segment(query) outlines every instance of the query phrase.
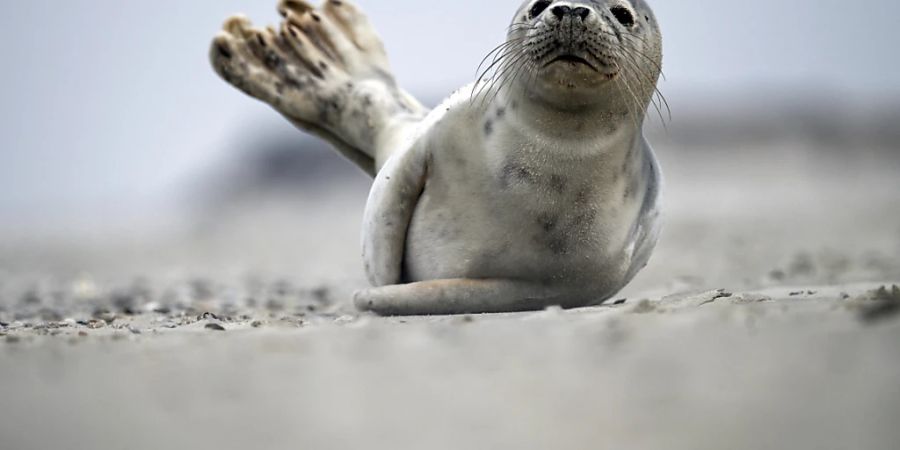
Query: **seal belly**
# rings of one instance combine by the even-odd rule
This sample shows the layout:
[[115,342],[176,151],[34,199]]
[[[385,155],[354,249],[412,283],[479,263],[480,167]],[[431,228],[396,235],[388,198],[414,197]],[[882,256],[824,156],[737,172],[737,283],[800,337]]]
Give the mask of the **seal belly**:
[[[576,284],[601,290],[618,288],[630,266],[629,232],[636,216],[629,211],[611,211],[579,204],[577,194],[568,203],[536,193],[526,196],[478,189],[485,183],[467,182],[432,185],[423,192],[408,231],[404,264],[404,278],[410,282],[427,280],[468,278],[479,279],[517,279],[538,280],[551,284]],[[432,177],[428,183],[440,182],[440,177]],[[450,199],[467,199],[458,202]],[[630,216],[631,220],[620,222]]]

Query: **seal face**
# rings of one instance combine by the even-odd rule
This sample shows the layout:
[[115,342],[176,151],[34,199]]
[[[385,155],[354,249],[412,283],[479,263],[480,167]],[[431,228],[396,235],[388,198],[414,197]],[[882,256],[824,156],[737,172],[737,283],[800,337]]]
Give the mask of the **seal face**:
[[506,42],[489,54],[477,82],[459,91],[430,113],[395,84],[379,41],[357,9],[345,1],[330,0],[319,12],[305,3],[292,0],[281,3],[286,22],[281,30],[254,30],[242,21],[218,37],[211,52],[214,66],[229,82],[272,105],[299,126],[332,141],[339,150],[376,176],[365,213],[363,247],[366,270],[374,288],[358,292],[356,306],[383,314],[477,313],[541,309],[550,306],[577,307],[603,302],[627,284],[647,262],[657,239],[660,170],[641,128],[661,74],[661,36],[652,12],[642,0],[535,0],[524,3],[515,15]]

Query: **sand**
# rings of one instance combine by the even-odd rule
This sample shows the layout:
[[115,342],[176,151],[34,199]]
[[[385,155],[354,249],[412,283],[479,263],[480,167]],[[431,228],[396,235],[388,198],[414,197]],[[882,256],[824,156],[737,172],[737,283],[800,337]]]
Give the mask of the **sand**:
[[365,195],[365,179],[348,177],[316,189],[249,201],[173,231],[42,236],[10,231],[0,245],[0,449],[301,448],[305,449],[610,448],[649,449],[894,449],[900,439],[900,288],[900,159],[891,149],[827,153],[802,141],[775,145],[741,145],[724,152],[662,144],[659,151],[667,176],[667,225],[652,264],[613,303],[597,308],[486,316],[382,318],[357,313],[348,303],[352,291],[365,285],[358,256],[358,224]]

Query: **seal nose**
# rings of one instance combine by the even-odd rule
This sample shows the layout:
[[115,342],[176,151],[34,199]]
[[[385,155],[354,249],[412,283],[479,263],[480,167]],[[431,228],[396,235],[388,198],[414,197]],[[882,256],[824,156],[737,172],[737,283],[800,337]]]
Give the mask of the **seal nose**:
[[558,6],[554,7],[551,11],[558,19],[562,19],[566,16],[571,14],[572,10],[569,6],[561,5],[563,6]]
[[578,17],[582,20],[586,20],[590,14],[590,10],[588,8],[582,7],[571,8],[571,7],[564,5],[553,7],[551,11],[556,18],[562,20],[565,16]]

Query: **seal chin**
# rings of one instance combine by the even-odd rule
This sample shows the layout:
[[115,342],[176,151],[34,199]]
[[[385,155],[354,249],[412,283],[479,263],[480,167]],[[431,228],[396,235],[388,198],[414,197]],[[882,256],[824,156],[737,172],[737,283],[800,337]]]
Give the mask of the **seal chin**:
[[620,76],[620,68],[614,64],[608,64],[604,61],[594,61],[575,55],[566,54],[555,57],[542,65],[543,78],[560,81],[564,84],[581,85],[597,85],[614,80]]
[[550,61],[544,65],[545,68],[551,65],[556,64],[568,64],[573,67],[580,65],[586,66],[596,72],[600,72],[600,70],[593,64],[587,60],[578,56],[574,55],[560,55]]

